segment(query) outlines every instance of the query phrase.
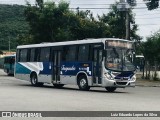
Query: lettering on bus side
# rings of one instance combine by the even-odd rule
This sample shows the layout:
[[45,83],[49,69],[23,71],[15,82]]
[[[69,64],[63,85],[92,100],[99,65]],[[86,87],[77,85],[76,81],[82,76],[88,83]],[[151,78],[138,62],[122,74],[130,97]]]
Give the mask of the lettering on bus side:
[[92,63],[90,62],[62,62],[61,65],[61,73],[60,71],[61,75],[75,75],[79,72],[81,71],[85,72],[88,76],[92,76]]

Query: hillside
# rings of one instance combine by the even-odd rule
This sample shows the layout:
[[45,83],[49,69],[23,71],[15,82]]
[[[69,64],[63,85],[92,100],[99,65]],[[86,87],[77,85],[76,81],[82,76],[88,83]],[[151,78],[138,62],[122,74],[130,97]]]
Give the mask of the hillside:
[[25,6],[17,5],[2,5],[1,3],[0,8],[0,50],[8,50],[9,48],[9,39],[10,41],[10,47],[11,49],[15,49],[18,44],[18,39],[26,33],[28,32],[29,26],[25,20],[25,17],[23,13],[24,13]]

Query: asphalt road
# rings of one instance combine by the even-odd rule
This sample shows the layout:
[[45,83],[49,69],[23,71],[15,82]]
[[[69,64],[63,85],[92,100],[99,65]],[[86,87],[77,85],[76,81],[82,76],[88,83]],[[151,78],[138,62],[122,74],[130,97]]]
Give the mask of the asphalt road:
[[[92,87],[90,91],[80,91],[77,86],[72,86],[66,85],[63,89],[59,89],[55,88],[51,85],[47,85],[47,84],[43,87],[33,87],[29,82],[17,79],[12,76],[7,76],[1,69],[0,71],[0,111],[160,111],[160,87],[142,87],[138,86],[134,88],[118,89],[113,93],[111,93],[107,92],[104,88],[93,88]],[[125,119],[132,120],[136,119],[133,117],[132,119],[131,118],[127,118]],[[148,120],[152,118],[144,118],[144,120]],[[153,120],[157,120],[160,118],[153,118]],[[120,120],[123,118],[115,118],[116,119]],[[61,118],[57,118],[55,119],[59,119]],[[79,119],[81,118],[77,118],[75,119]],[[97,118],[95,119],[99,119],[101,118]],[[109,119],[113,119],[113,118],[109,118]],[[66,119],[68,118],[63,118]],[[85,118],[88,119],[90,118]]]

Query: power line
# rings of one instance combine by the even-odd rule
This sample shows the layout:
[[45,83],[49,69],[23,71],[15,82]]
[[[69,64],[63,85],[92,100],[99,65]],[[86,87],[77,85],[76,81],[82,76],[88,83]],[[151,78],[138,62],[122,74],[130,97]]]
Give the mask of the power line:
[[[113,9],[111,8],[103,7],[97,8],[99,7],[79,7],[79,9]],[[136,9],[147,9],[147,7],[139,7],[137,8],[133,8]],[[70,8],[73,9],[78,9],[76,8]]]
[[148,16],[151,15],[149,16],[154,15],[159,15],[160,13],[155,13],[153,14],[152,12],[151,14],[147,14],[137,15],[135,16]]
[[149,18],[135,18],[138,19],[157,19],[158,18],[159,20],[160,17],[151,17]]
[[160,27],[160,24],[139,24],[137,25],[146,26],[152,26],[157,25],[155,26],[159,25]]

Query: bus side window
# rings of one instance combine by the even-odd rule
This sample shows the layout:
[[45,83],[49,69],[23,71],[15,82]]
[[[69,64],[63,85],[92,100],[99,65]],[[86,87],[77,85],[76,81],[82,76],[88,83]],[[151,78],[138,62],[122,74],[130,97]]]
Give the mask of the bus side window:
[[89,45],[80,45],[78,51],[78,61],[88,61],[89,57]]
[[75,61],[76,59],[76,46],[65,46],[63,52],[63,57],[64,55],[63,60],[66,61]]
[[30,59],[31,49],[27,49],[27,62],[30,62]]
[[19,55],[20,51],[21,50],[17,50],[16,55],[16,62],[19,62],[20,60],[20,55],[19,57],[20,53]]
[[15,58],[13,57],[12,56],[10,60],[10,64],[16,63],[15,62]]
[[20,62],[26,62],[27,60],[27,49],[21,49],[20,52]]
[[35,48],[35,51],[34,62],[38,62],[40,58],[40,48]]
[[49,47],[47,48],[41,48],[40,56],[40,60],[41,62],[45,61],[49,61],[50,55],[50,48]]
[[35,48],[31,48],[33,49],[30,49],[30,62],[34,62],[35,60]]

